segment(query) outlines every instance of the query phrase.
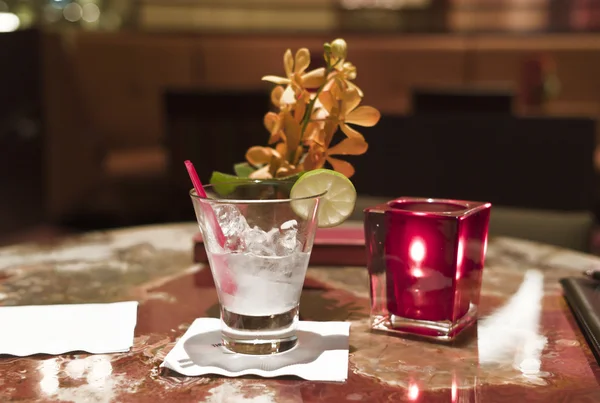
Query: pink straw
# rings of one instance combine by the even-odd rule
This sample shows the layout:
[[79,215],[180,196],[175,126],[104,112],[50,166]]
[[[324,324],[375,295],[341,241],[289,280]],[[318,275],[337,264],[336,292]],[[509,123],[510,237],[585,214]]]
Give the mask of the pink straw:
[[[230,295],[234,295],[237,289],[236,283],[233,281],[233,277],[229,270],[225,256],[213,255],[212,264],[214,267],[214,272],[219,278],[219,283],[222,290]],[[212,208],[207,204],[201,203],[205,214],[210,223],[207,227],[212,227],[214,229],[217,241],[222,248],[224,248],[226,243],[226,238],[222,231],[215,214]],[[194,167],[191,161],[186,160],[185,163],[190,178],[198,196],[203,198],[207,198],[206,193]]]
[[203,198],[207,198],[206,192],[204,191],[203,186],[201,182],[193,164],[190,160],[187,160],[183,163],[185,163],[186,167],[194,188],[196,191],[197,195]]
[[[190,160],[186,160],[185,165],[195,190],[198,196],[203,198],[207,198],[207,195],[205,191],[198,175],[193,164]],[[204,208],[205,214],[207,214],[207,217],[211,222],[216,234],[215,234],[218,242],[221,247],[225,247],[226,239],[218,222],[215,215],[213,210],[208,206],[208,208]]]

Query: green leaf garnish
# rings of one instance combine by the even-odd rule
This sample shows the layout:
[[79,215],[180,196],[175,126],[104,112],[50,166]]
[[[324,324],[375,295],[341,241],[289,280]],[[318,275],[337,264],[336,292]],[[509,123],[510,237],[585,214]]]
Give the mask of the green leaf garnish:
[[250,165],[250,164],[246,162],[242,162],[234,165],[234,169],[235,173],[238,177],[247,178],[251,173],[255,171],[255,168]]
[[249,178],[241,178],[237,176],[216,171],[214,171],[211,176],[210,181],[216,191],[221,195],[227,195],[233,192],[237,188],[236,183],[247,183]]

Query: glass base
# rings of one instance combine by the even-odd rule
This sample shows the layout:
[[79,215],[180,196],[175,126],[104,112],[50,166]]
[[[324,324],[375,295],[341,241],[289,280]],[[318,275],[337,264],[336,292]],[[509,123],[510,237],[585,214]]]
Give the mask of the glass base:
[[284,313],[265,316],[252,316],[233,313],[222,307],[221,312],[222,335],[223,345],[229,350],[236,353],[255,355],[266,355],[280,353],[294,348],[297,343],[296,333],[299,311],[298,306]]
[[240,340],[232,340],[224,336],[223,339],[223,346],[229,350],[236,353],[252,355],[267,355],[280,353],[293,349],[297,344],[297,337],[295,336],[285,339],[252,341]]
[[471,304],[466,314],[455,322],[447,321],[436,321],[416,320],[402,317],[391,314],[383,315],[373,315],[371,318],[371,329],[401,335],[409,335],[445,342],[449,342],[454,340],[466,329],[476,322],[477,318],[477,305]]

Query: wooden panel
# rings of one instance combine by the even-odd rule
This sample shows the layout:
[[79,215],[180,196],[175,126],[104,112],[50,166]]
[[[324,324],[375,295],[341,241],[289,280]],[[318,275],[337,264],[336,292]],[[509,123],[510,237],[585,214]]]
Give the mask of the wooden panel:
[[[600,118],[600,57],[600,40],[597,35],[546,35],[542,36],[516,37],[499,38],[495,37],[481,37],[473,40],[473,49],[469,55],[467,73],[469,82],[480,84],[506,84],[518,91],[520,70],[521,63],[528,57],[539,55],[548,55],[556,62],[556,69],[561,88],[558,97],[552,100],[541,110],[536,110],[532,113],[554,116],[586,116]],[[597,125],[597,138],[600,139],[600,125]]]
[[[358,75],[356,82],[366,93],[366,101],[384,111],[401,113],[408,109],[408,96],[411,86],[436,84],[445,85],[462,83],[464,75],[464,40],[459,38],[425,37],[398,38],[392,37],[370,38],[356,35],[345,35],[349,48],[348,60],[357,65]],[[295,37],[207,37],[200,41],[194,53],[194,82],[201,86],[214,89],[258,89],[265,88],[265,83],[261,82],[261,76],[268,74],[283,75],[283,54],[287,47],[294,51],[301,47],[307,47],[311,51],[312,59],[311,68],[322,66],[322,44],[332,38],[313,36]]]
[[251,90],[268,88],[268,84],[261,81],[261,77],[268,74],[277,75],[284,75],[283,57],[285,51],[288,47],[295,52],[298,48],[307,47],[311,52],[313,60],[311,66],[315,63],[319,64],[322,57],[322,45],[328,39],[312,37],[300,38],[252,37],[246,38],[235,36],[228,37],[208,37],[202,38],[194,49],[194,81],[205,88],[216,89],[236,89]]
[[401,36],[394,35],[373,37],[357,35],[346,38],[350,45],[349,58],[357,67],[357,84],[365,93],[365,103],[376,107],[386,113],[407,113],[410,108],[410,92],[413,87],[432,85],[455,85],[463,82],[464,68],[465,39],[458,37],[431,35],[423,36],[419,35]]
[[358,77],[356,82],[365,93],[365,102],[387,113],[406,113],[410,108],[409,100],[412,88],[420,86],[441,85],[439,86],[456,85],[463,83],[464,58],[461,52],[443,51],[409,50],[400,50],[388,52],[383,52],[376,49],[362,49],[355,52],[353,59],[357,66]]
[[77,36],[74,58],[78,71],[77,79],[80,84],[90,118],[104,137],[108,148],[147,146],[152,146],[162,141],[163,114],[162,93],[164,88],[170,86],[191,86],[191,59],[187,40],[172,40],[168,38],[121,34],[86,34]]
[[[154,146],[161,140],[164,124],[161,99],[164,88],[199,88],[221,90],[257,90],[269,87],[260,78],[266,74],[283,74],[282,55],[286,48],[297,49],[305,45],[311,50],[315,67],[321,65],[322,43],[334,38],[324,35],[211,35],[91,34],[78,34],[76,59],[79,78],[90,118],[107,139],[110,147]],[[553,35],[518,37],[483,35],[473,37],[422,35],[403,36],[346,34],[345,38],[349,44],[349,58],[358,68],[357,84],[366,91],[365,102],[389,113],[403,113],[410,110],[409,97],[411,88],[417,86],[453,86],[473,83],[505,87],[517,87],[520,64],[525,56],[541,51],[555,55],[563,89],[557,102],[576,102],[587,110],[594,109],[600,95],[600,83],[595,72],[600,70],[600,41],[596,35]]]
[[44,217],[44,204],[45,200],[43,156],[45,122],[42,113],[42,101],[41,80],[39,68],[40,60],[41,35],[35,30],[24,30],[0,34],[0,86],[1,90],[0,103],[0,234],[6,234],[39,223]]
[[84,108],[80,91],[73,78],[76,73],[73,63],[73,59],[63,38],[57,34],[45,34],[43,45],[43,79],[44,115],[46,126],[45,158],[49,217],[53,220],[58,220],[64,215],[81,208],[83,204],[90,202],[90,195],[99,184],[101,155],[100,140],[94,127],[89,120],[87,112]]
[[566,37],[565,36],[555,37],[548,35],[541,37],[511,38],[500,39],[494,38],[482,38],[474,41],[473,50],[469,57],[469,80],[478,83],[506,83],[515,85],[518,83],[521,64],[526,58],[542,54],[548,55],[554,59],[561,84],[561,91],[557,100],[595,103],[600,102],[600,77],[598,73],[600,69],[600,39],[586,35]]
[[559,50],[553,53],[556,59],[558,75],[562,83],[560,95],[558,99],[563,100],[581,101],[599,103],[600,101],[600,77],[597,72],[600,72],[600,45],[596,50],[582,50],[578,51],[572,50]]

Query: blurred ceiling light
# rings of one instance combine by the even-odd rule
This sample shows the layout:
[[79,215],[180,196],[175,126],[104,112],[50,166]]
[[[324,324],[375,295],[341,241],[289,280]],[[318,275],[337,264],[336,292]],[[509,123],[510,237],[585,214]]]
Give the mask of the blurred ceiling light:
[[75,22],[81,19],[82,17],[83,12],[82,8],[79,4],[75,3],[70,3],[70,4],[66,6],[63,10],[63,15],[66,20],[71,22]]
[[99,18],[100,14],[100,10],[98,6],[96,4],[92,3],[88,3],[83,6],[82,19],[87,22],[91,23],[92,22],[96,22]]
[[76,3],[71,3],[63,9],[63,15],[67,21],[74,22],[75,22],[80,20],[82,15],[83,15],[83,10],[82,10],[80,5]]
[[357,9],[374,8],[396,10],[404,8],[424,8],[430,5],[431,0],[341,0],[340,2],[343,9]]
[[0,32],[12,32],[18,29],[20,25],[20,21],[17,15],[10,13],[4,12],[0,12]]

